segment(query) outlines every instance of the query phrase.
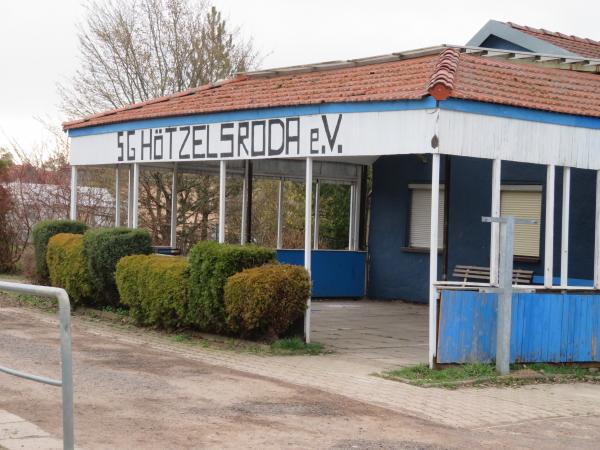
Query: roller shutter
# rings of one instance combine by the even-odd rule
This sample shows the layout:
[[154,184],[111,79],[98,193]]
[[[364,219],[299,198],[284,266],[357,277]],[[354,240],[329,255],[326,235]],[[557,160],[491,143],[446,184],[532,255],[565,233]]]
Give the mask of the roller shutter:
[[515,225],[515,231],[514,252],[515,256],[539,257],[540,253],[540,227],[542,195],[541,190],[529,190],[507,189],[503,188],[501,195],[501,216],[514,216],[515,218],[532,219],[536,219],[538,224],[519,224]]
[[[409,246],[416,248],[430,248],[430,236],[431,230],[430,226],[431,204],[431,187],[426,185],[413,185],[411,188],[411,205],[409,235]],[[438,248],[443,249],[443,242],[444,204],[444,191],[440,188],[438,222]]]

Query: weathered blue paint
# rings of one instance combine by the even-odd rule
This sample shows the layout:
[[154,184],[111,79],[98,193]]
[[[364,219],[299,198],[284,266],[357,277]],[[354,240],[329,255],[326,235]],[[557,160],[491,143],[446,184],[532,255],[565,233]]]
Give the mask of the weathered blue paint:
[[425,96],[421,99],[373,102],[357,102],[333,103],[287,107],[281,107],[241,110],[218,113],[189,115],[130,121],[119,123],[80,128],[69,130],[69,137],[75,137],[140,129],[173,126],[246,120],[319,114],[325,114],[363,112],[397,111],[435,108],[437,104],[436,100],[429,96]]
[[[593,280],[574,278],[568,277],[568,286],[589,287],[593,287]],[[544,279],[543,275],[534,275],[532,281],[533,284],[538,285],[544,285]],[[560,277],[553,277],[553,285],[560,286]]]
[[[369,296],[376,298],[396,298],[426,302],[428,298],[428,254],[410,253],[403,249],[408,243],[408,225],[410,206],[408,184],[413,183],[429,183],[431,167],[428,158],[426,164],[418,155],[380,157],[373,165],[372,209],[369,242]],[[452,167],[450,183],[450,193],[448,258],[450,275],[456,264],[489,266],[490,225],[481,222],[481,216],[489,216],[491,207],[491,161],[476,158],[452,157]],[[594,211],[595,197],[595,172],[591,170],[571,169],[571,194],[569,250],[569,277],[573,279],[591,280],[593,276]],[[545,192],[546,166],[518,163],[502,162],[502,184],[540,184]],[[562,191],[562,169],[556,171],[555,197],[554,276],[558,277],[560,273],[560,258]],[[515,267],[533,270],[536,275],[543,276],[544,222],[545,196],[543,191],[542,200],[540,259],[532,262],[515,261]],[[442,262],[441,257],[438,263],[441,278]],[[441,172],[443,182],[444,168]]]
[[[366,252],[358,251],[312,250],[312,267],[311,269],[313,286],[312,291],[313,297],[322,298],[361,298],[365,296],[366,282],[365,278],[366,272]],[[290,249],[278,249],[277,254],[277,260],[283,264],[304,265],[304,250]]]
[[[600,355],[597,344],[600,338],[600,295],[527,293],[513,294],[512,311],[511,362],[600,362]],[[492,362],[495,358],[496,336],[496,318],[497,296],[493,294],[485,294],[472,291],[453,291],[447,290],[442,293],[440,309],[437,362],[445,363]]]

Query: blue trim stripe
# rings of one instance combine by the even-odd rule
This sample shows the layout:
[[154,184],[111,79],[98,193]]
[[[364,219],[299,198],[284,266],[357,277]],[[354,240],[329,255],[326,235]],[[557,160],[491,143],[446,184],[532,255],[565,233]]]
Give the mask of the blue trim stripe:
[[489,103],[450,98],[450,99],[438,102],[440,109],[450,110],[485,115],[510,118],[529,121],[585,128],[600,129],[600,118],[573,115],[532,109]]
[[436,102],[432,97],[428,96],[422,99],[376,102],[360,102],[334,103],[289,107],[280,107],[244,110],[218,113],[182,116],[175,116],[152,119],[131,121],[69,130],[69,137],[76,137],[140,129],[155,128],[170,126],[178,126],[246,120],[319,114],[363,112],[376,112],[406,110],[428,109],[436,107]]

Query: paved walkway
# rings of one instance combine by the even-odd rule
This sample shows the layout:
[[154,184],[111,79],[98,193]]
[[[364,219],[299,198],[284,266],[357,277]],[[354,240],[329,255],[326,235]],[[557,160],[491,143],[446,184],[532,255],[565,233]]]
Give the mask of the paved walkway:
[[312,341],[323,343],[333,349],[345,359],[351,358],[367,362],[375,368],[380,369],[417,364],[428,360],[428,310],[427,305],[414,304],[398,301],[362,301],[313,301],[312,327]]
[[62,441],[52,437],[46,432],[34,424],[25,420],[20,417],[0,409],[0,449],[13,450],[21,450],[25,449],[30,450],[34,449],[47,450],[59,450],[63,448]]

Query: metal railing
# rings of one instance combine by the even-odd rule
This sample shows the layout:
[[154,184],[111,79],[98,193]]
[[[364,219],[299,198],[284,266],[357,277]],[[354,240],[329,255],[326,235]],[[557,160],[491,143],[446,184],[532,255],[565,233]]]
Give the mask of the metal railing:
[[63,446],[65,450],[74,450],[73,388],[71,337],[70,310],[70,303],[68,295],[64,289],[49,287],[0,281],[0,291],[5,291],[47,297],[52,297],[58,300],[59,309],[61,368],[61,379],[57,380],[27,373],[6,367],[0,366],[0,372],[37,382],[53,386],[62,387],[63,425]]

